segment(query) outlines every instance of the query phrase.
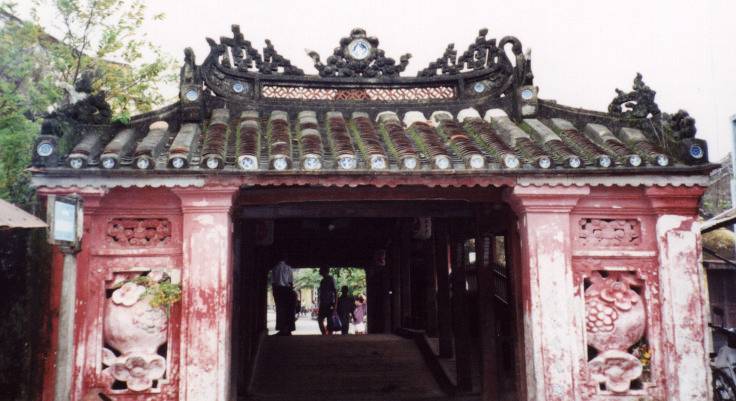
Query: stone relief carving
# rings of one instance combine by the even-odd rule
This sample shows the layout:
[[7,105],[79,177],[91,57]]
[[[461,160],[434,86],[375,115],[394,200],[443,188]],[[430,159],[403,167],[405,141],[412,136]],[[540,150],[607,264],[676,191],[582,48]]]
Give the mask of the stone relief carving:
[[113,219],[108,222],[106,230],[106,238],[107,242],[121,246],[128,247],[154,247],[160,244],[167,244],[171,238],[171,225],[170,221],[166,219],[146,218],[132,219]]
[[630,246],[639,245],[641,240],[641,229],[640,222],[635,219],[605,219],[585,218],[580,220],[579,225],[579,234],[577,239],[582,246],[588,247],[611,246],[609,247]]
[[626,352],[614,350],[610,350],[602,353],[589,362],[591,379],[598,383],[605,383],[606,389],[614,393],[625,393],[630,389],[632,381],[637,379],[642,375],[643,369],[639,360],[632,355]]
[[642,285],[632,272],[607,272],[593,271],[588,279],[590,284],[584,292],[587,344],[596,351],[596,355],[588,362],[591,380],[599,385],[603,384],[605,390],[617,394],[627,393],[631,389],[633,381],[641,378],[644,368],[639,358],[631,354],[630,350],[644,339],[646,324],[646,315],[644,301],[639,293],[633,289]]
[[[103,377],[110,388],[120,390],[125,389],[138,392],[148,390],[155,386],[156,381],[163,379],[166,373],[166,358],[157,351],[167,342],[169,318],[163,306],[155,307],[151,305],[151,296],[147,292],[147,287],[139,283],[140,274],[120,273],[109,288],[112,293],[106,300],[103,321],[103,336],[104,346],[102,350]],[[153,271],[147,275],[146,280],[157,282],[168,280],[169,276],[160,271]]]

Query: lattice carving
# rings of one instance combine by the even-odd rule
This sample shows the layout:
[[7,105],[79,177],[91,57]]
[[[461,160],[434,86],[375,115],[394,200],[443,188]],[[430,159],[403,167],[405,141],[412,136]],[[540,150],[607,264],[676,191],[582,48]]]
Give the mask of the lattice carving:
[[419,100],[447,100],[456,98],[454,88],[448,86],[403,88],[377,88],[355,89],[340,89],[314,88],[299,86],[285,86],[265,85],[261,93],[263,97],[268,98],[303,100],[313,100],[374,101],[396,101]]
[[171,239],[171,225],[170,221],[166,219],[150,218],[138,218],[124,219],[113,219],[108,222],[106,232],[106,239],[108,243],[114,244],[125,247],[153,247],[168,244]]
[[611,247],[634,246],[639,245],[641,241],[641,229],[640,222],[635,219],[605,219],[585,218],[580,220],[579,225],[579,232],[577,240],[583,247]]

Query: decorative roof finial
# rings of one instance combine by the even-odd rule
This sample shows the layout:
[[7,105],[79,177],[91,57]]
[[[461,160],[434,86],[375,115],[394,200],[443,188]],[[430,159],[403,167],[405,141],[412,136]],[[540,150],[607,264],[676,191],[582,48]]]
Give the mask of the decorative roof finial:
[[408,53],[401,56],[398,65],[393,58],[386,57],[384,51],[378,47],[379,43],[377,38],[367,36],[365,30],[356,28],[351,31],[350,37],[345,37],[340,40],[340,46],[335,48],[332,55],[327,58],[326,63],[322,63],[319,54],[314,51],[307,50],[307,54],[313,59],[315,67],[321,77],[366,77],[370,78],[383,77],[398,77],[400,73],[404,71],[411,57]]
[[619,89],[616,89],[617,96],[613,99],[608,108],[609,113],[629,119],[642,119],[650,117],[655,118],[660,118],[661,112],[654,100],[656,92],[645,84],[641,73],[637,73],[632,86],[633,91],[625,92]]

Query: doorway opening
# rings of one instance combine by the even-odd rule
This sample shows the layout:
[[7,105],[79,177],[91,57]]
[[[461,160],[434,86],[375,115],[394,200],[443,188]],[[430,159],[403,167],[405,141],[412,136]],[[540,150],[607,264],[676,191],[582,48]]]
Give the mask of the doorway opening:
[[[342,400],[431,399],[442,400],[461,395],[469,399],[512,400],[517,398],[523,364],[516,269],[517,249],[515,216],[504,203],[492,201],[500,196],[490,190],[466,191],[459,200],[440,192],[417,199],[370,199],[377,191],[361,199],[343,199],[339,196],[308,197],[282,189],[276,201],[259,203],[255,195],[236,215],[233,334],[233,370],[240,399],[329,399]],[[367,301],[366,335],[330,336],[319,336],[316,319],[318,276],[315,269],[329,267],[339,286],[347,285],[351,295],[362,294]],[[294,283],[305,309],[300,309],[294,337],[271,336],[275,318],[269,271],[285,253],[294,269]]]
[[[319,273],[320,267],[301,267],[293,269],[293,288],[295,301],[294,316],[294,329],[291,335],[321,335],[317,320],[319,313],[319,287],[322,278]],[[362,314],[367,308],[367,295],[366,272],[364,268],[358,267],[331,267],[328,274],[334,278],[338,292],[345,286],[348,290],[348,296],[354,305],[358,304],[362,310],[358,312],[362,318]],[[273,335],[277,333],[276,326],[276,309],[272,286],[273,279],[271,271],[267,288],[267,323],[268,335]],[[349,321],[341,321],[341,324],[346,325],[351,335],[356,334],[356,326],[354,321],[355,312]],[[358,328],[365,326],[366,319],[360,319],[362,323]]]

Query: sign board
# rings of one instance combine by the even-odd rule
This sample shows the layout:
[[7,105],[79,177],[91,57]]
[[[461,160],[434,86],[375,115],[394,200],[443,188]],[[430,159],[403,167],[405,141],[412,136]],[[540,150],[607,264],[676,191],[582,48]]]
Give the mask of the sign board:
[[76,248],[81,238],[82,229],[82,220],[81,201],[78,197],[72,196],[58,196],[50,195],[47,201],[47,219],[49,226],[49,232],[48,239],[51,244]]

